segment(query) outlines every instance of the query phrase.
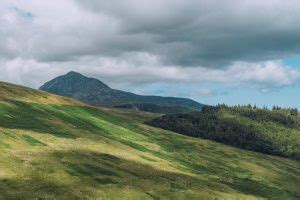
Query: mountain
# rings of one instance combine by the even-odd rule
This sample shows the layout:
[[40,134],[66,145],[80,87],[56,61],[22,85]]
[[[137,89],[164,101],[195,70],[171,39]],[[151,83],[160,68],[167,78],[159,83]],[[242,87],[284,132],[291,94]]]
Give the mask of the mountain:
[[193,138],[145,125],[144,121],[152,119],[152,114],[109,108],[98,108],[86,105],[75,100],[16,85],[0,82],[0,199],[299,199],[300,167],[299,161],[247,151],[207,140]]
[[105,84],[98,80],[93,78],[89,78],[80,74],[72,71],[64,75],[57,77],[41,86],[39,89],[47,92],[59,95],[73,98],[94,106],[113,106],[127,104],[154,104],[162,106],[172,106],[174,111],[174,107],[178,106],[178,111],[181,111],[184,106],[187,109],[201,110],[203,105],[197,102],[190,99],[182,98],[167,97],[153,96],[145,96],[139,95],[132,93],[114,89],[111,88]]
[[199,112],[194,112],[183,114],[165,115],[147,122],[147,124],[180,133],[185,135],[212,140],[244,149],[265,153],[265,154],[276,155],[290,158],[300,160],[300,116],[298,113],[297,109],[281,109],[277,108],[272,110],[262,109],[250,106],[237,106],[231,107],[224,105],[218,105],[220,106],[212,107],[206,106]]

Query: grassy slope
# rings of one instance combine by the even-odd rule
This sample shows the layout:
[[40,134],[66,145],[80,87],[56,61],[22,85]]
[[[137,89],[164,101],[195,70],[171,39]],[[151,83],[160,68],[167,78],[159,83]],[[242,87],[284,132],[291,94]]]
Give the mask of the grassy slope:
[[299,199],[300,169],[300,163],[292,160],[255,153],[230,147],[206,140],[195,139],[144,125],[140,122],[149,116],[106,109],[98,109],[84,105],[78,102],[33,90],[0,82],[0,198],[11,198],[28,199],[39,198],[82,199],[86,198],[113,199],[178,199],[232,199],[236,198],[247,199],[265,198],[290,199]]

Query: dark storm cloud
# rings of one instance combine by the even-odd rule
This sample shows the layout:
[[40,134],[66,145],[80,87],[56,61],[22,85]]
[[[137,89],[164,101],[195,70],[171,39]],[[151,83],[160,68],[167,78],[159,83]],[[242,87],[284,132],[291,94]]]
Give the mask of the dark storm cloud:
[[[110,16],[118,21],[120,34],[130,35],[132,40],[128,43],[124,42],[120,45],[123,50],[145,51],[156,55],[160,55],[165,62],[182,66],[225,66],[234,61],[258,61],[278,59],[300,53],[300,29],[298,25],[300,18],[297,9],[300,5],[297,1],[281,1],[277,0],[261,2],[263,1],[230,0],[220,1],[212,0],[208,1],[198,0],[182,1],[184,0],[146,1],[133,0],[121,1],[113,0],[107,1],[85,0],[79,0],[76,2],[86,9],[95,13],[101,13]],[[136,36],[142,34],[144,37],[135,40]],[[148,46],[143,44],[143,40],[147,41]],[[130,45],[132,41],[135,43],[134,48]],[[128,39],[124,36],[124,40]]]
[[289,56],[300,54],[300,28],[298,24],[300,20],[299,8],[300,2],[295,0],[284,1],[280,0],[265,1],[253,0],[163,0],[111,0],[107,1],[89,0],[65,0],[58,3],[51,1],[41,3],[37,0],[12,2],[4,0],[0,8],[1,13],[0,20],[0,51],[2,56],[29,58],[44,62],[67,61],[77,59],[83,56],[100,56],[117,57],[130,53],[147,53],[158,57],[163,65],[214,67],[226,67],[235,61],[254,62],[279,59]]

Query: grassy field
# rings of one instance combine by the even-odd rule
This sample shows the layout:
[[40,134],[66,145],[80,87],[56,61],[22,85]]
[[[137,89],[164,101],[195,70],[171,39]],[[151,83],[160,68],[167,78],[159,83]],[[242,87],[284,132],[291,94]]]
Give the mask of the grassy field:
[[235,148],[205,140],[192,138],[144,125],[142,122],[151,118],[151,114],[146,114],[108,109],[101,109],[88,106],[79,102],[34,90],[0,82],[0,199],[152,199],[300,199],[300,162],[283,158],[265,155]]

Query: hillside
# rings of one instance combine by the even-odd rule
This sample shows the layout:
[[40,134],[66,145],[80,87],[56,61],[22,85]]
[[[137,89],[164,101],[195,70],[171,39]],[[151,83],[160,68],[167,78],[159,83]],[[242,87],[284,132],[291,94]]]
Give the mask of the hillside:
[[147,114],[103,108],[95,108],[70,99],[15,85],[0,82],[0,199],[264,199],[299,199],[300,165],[298,161],[238,149],[214,142],[185,136],[142,124],[145,120],[149,120],[152,116]]
[[145,103],[133,103],[131,104],[124,104],[113,106],[116,108],[130,109],[132,110],[148,112],[152,113],[165,114],[170,114],[183,113],[195,111],[195,110],[188,107],[173,105],[164,105]]
[[[151,96],[145,96],[139,95],[132,93],[114,89],[111,88],[105,84],[98,80],[93,78],[89,78],[80,74],[76,72],[70,72],[66,74],[58,77],[46,83],[39,89],[51,93],[72,98],[77,99],[90,105],[97,106],[112,106],[128,104],[156,104],[159,106],[172,106],[172,111],[178,107],[176,112],[180,112],[184,106],[187,109],[200,110],[203,105],[197,102],[190,99],[182,98],[169,97]],[[168,107],[164,107],[165,110]]]
[[151,125],[180,133],[185,135],[207,139],[209,139],[241,148],[251,150],[268,154],[282,156],[300,160],[300,117],[296,109],[286,109],[274,108],[273,110],[261,109],[249,106],[241,106],[229,107],[224,105],[220,105],[216,107],[204,107],[202,111],[184,114],[166,115],[152,120],[146,123]]

